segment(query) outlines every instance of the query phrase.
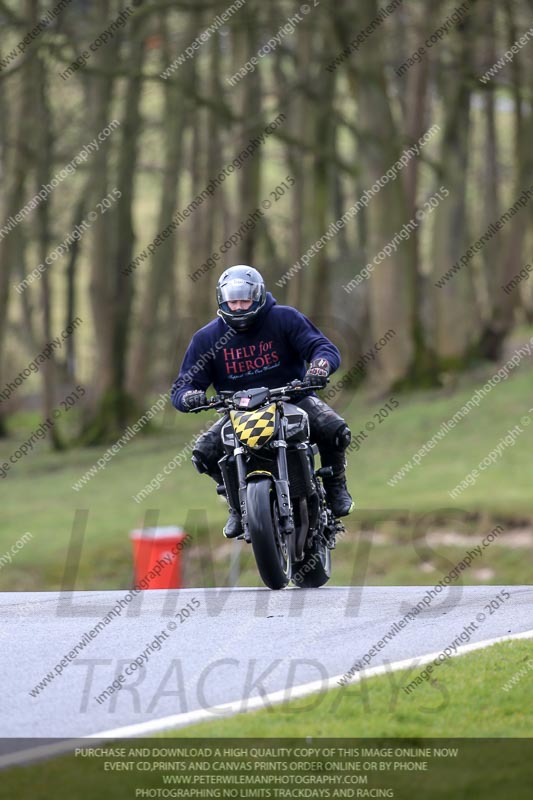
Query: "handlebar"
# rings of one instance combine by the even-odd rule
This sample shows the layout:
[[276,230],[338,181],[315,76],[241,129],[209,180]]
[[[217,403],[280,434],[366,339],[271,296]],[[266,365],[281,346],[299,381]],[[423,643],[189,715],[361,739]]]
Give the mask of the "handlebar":
[[[268,398],[272,400],[289,400],[298,395],[314,391],[320,387],[315,387],[304,384],[301,380],[295,379],[285,386],[268,389]],[[213,397],[208,404],[192,409],[192,413],[195,413],[206,410],[224,411],[228,409],[237,408],[233,399],[237,392],[223,391]]]

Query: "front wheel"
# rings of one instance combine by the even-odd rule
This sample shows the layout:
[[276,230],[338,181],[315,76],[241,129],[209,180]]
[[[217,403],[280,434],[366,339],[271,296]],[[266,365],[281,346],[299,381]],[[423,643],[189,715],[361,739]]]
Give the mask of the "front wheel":
[[296,565],[292,579],[295,586],[302,588],[317,588],[327,583],[331,576],[331,551],[322,537],[319,537],[314,539],[311,549],[305,551],[303,560]]
[[270,480],[261,480],[248,483],[247,490],[247,508],[248,526],[253,550],[259,573],[265,585],[274,590],[284,589],[289,582],[291,571],[291,560],[290,551],[285,535],[281,532],[279,522],[279,513],[275,490]]

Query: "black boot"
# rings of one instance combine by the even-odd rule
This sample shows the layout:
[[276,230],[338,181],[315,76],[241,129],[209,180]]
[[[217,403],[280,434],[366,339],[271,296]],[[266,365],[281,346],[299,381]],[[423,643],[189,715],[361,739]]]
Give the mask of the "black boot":
[[217,486],[217,494],[224,496],[228,502],[229,514],[227,522],[223,529],[223,534],[225,538],[232,539],[237,538],[243,535],[243,530],[241,517],[240,513],[233,508],[229,499],[227,491],[221,476],[221,482]]
[[[223,535],[229,539],[237,538],[243,534],[241,516],[236,510],[232,508],[229,501],[228,501],[229,511],[229,515],[228,520],[223,529]],[[198,471],[208,474],[214,480],[217,485],[217,494],[223,496],[228,499],[228,495],[220,469],[210,469],[205,468]],[[193,457],[193,464],[195,462]]]
[[345,461],[343,453],[330,454],[322,460],[323,466],[330,466],[333,470],[333,475],[330,477],[324,477],[323,482],[328,502],[335,517],[338,518],[346,516],[352,512],[355,506],[351,496],[347,489],[345,470]]
[[223,530],[224,536],[229,539],[237,538],[243,534],[242,522],[240,514],[232,508],[230,508],[228,520]]

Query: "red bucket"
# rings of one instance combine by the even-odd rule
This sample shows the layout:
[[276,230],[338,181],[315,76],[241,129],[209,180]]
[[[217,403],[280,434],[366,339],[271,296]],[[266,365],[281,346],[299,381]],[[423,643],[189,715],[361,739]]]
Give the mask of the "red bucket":
[[133,549],[136,586],[144,590],[151,589],[181,588],[181,551],[183,547],[183,540],[187,538],[187,534],[181,528],[173,526],[163,526],[165,527],[148,528],[135,530],[130,533],[133,545]]

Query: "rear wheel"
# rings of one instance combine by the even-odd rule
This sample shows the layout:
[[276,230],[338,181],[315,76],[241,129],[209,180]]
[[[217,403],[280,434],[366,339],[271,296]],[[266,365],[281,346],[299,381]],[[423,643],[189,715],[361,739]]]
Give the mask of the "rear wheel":
[[274,488],[270,480],[261,480],[248,483],[247,491],[247,506],[248,524],[253,550],[259,573],[265,585],[274,590],[284,589],[289,582],[291,570],[291,560],[289,547],[285,535],[281,532],[279,524],[279,512]]
[[316,538],[310,550],[305,551],[304,559],[296,564],[292,578],[294,585],[300,588],[317,588],[327,583],[331,576],[331,551],[327,546],[322,537]]

